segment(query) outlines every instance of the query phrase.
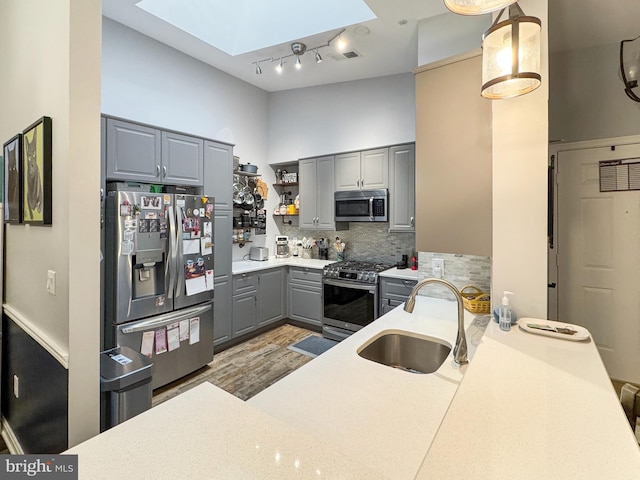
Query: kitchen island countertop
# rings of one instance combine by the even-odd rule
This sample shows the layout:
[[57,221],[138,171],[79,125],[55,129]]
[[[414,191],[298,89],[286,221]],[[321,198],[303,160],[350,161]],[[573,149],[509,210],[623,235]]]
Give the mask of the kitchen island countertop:
[[[514,326],[510,332],[501,332],[488,316],[477,317],[464,312],[470,363],[462,368],[453,364],[451,354],[434,374],[420,376],[362,359],[357,352],[384,332],[403,330],[412,335],[433,336],[454,344],[456,332],[456,302],[418,296],[413,315],[398,307],[246,402],[212,386],[200,386],[71,449],[68,453],[79,453],[80,479],[147,476],[155,478],[185,478],[201,478],[205,468],[211,468],[206,478],[359,478],[432,479],[484,478],[535,479],[544,478],[633,479],[640,473],[640,452],[593,341],[575,342],[529,334]],[[106,451],[123,451],[116,463]],[[135,461],[134,454],[143,449],[145,460]]]

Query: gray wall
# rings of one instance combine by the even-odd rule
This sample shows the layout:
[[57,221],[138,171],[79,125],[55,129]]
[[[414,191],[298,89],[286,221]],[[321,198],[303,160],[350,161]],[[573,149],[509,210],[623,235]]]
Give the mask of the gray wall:
[[549,140],[553,141],[562,139],[567,142],[598,139],[640,134],[640,104],[629,99],[625,94],[619,71],[619,43],[610,45],[565,52],[553,53],[550,57]]

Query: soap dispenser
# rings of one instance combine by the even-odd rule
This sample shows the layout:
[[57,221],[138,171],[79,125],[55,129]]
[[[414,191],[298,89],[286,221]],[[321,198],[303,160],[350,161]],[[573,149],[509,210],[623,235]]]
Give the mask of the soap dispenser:
[[509,299],[507,295],[512,295],[514,292],[505,291],[504,290],[500,308],[499,306],[499,325],[500,329],[505,331],[509,331],[511,327],[512,315],[512,311],[509,303]]

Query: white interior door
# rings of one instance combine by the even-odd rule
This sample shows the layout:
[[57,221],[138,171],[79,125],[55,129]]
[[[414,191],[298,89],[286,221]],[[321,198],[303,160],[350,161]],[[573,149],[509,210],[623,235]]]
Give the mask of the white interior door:
[[557,159],[557,208],[558,320],[585,326],[591,332],[610,376],[615,379],[640,383],[640,191],[599,192],[599,161],[623,159],[640,159],[640,145],[621,146],[559,152]]

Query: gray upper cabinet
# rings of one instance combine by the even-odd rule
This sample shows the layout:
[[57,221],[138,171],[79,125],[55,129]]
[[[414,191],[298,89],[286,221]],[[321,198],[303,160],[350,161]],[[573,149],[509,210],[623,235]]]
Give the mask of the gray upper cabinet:
[[215,210],[232,210],[233,204],[232,200],[233,192],[233,148],[231,145],[221,144],[207,140],[204,143],[204,194],[215,196]]
[[388,176],[389,166],[389,148],[378,149],[361,152],[361,189],[380,189],[387,188],[389,183]]
[[106,140],[106,170],[107,180],[118,180],[162,184],[192,186],[201,186],[203,182],[203,168],[204,144],[203,139],[166,131],[153,127],[107,117]]
[[203,169],[204,143],[202,139],[188,136],[172,132],[162,131],[161,170],[161,177],[162,183],[180,185],[201,186],[203,183]]
[[389,147],[389,231],[398,231],[411,232],[415,231],[415,148],[414,144]]
[[214,346],[232,339],[232,245],[230,241],[232,233],[232,211],[215,208],[214,213],[214,260],[215,264],[214,275]]
[[341,191],[367,189],[380,189],[388,187],[389,151],[386,147],[367,151],[346,153],[335,156],[335,191]]
[[315,159],[308,159],[300,160],[299,165],[300,207],[299,223],[301,229],[328,230],[334,230],[336,226],[334,220],[333,184],[334,180],[334,156],[328,156]]
[[360,165],[361,159],[360,152],[352,152],[341,154],[335,156],[335,191],[341,191],[356,190],[360,188],[360,180],[361,176]]
[[159,182],[161,178],[161,130],[115,119],[107,118],[106,164],[107,180],[126,180],[154,183]]

